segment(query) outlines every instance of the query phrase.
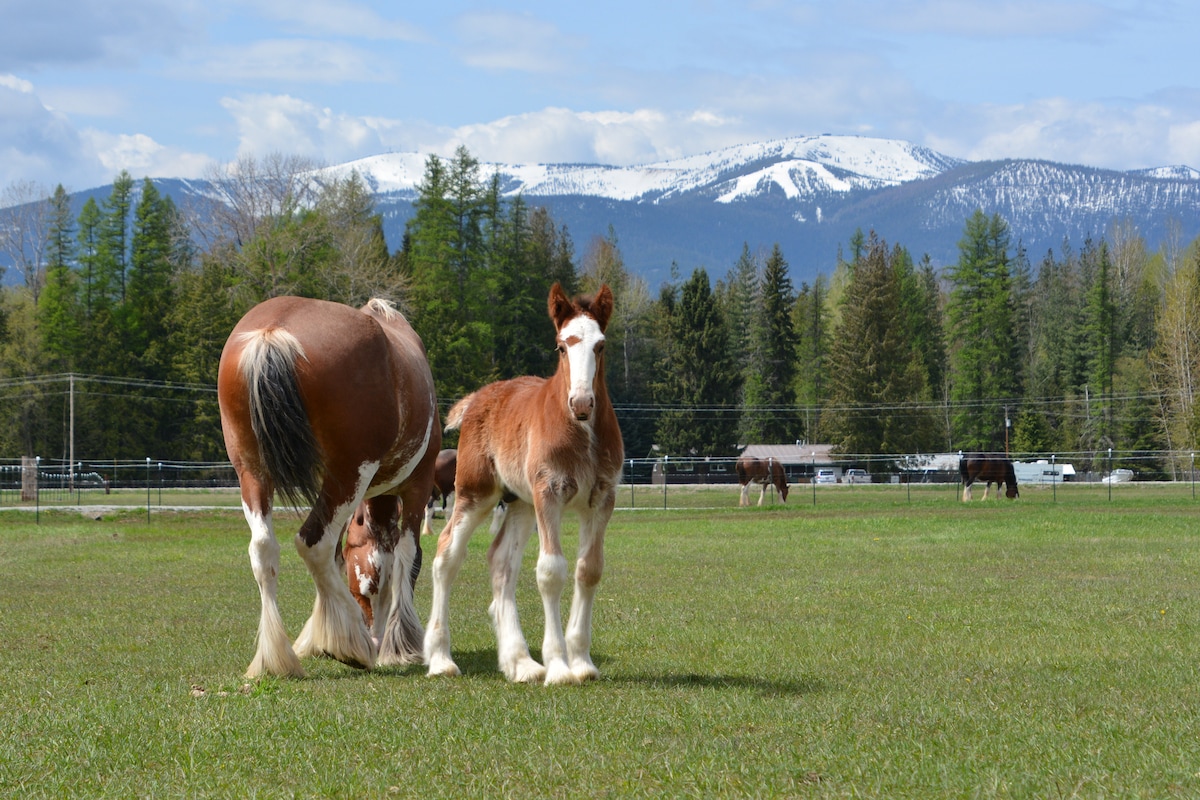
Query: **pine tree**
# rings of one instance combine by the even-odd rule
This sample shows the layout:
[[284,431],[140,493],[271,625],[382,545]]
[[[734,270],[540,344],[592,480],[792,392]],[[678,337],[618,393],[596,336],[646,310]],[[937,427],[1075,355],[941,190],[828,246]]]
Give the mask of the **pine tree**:
[[659,403],[670,407],[662,412],[657,429],[657,443],[663,452],[685,456],[732,456],[736,451],[736,406],[741,383],[739,373],[730,356],[729,329],[713,296],[707,272],[701,268],[694,271],[692,277],[679,288],[664,287],[660,300],[665,319],[668,347],[659,371],[660,379],[655,385],[655,397]]
[[948,309],[952,345],[951,360],[954,379],[951,389],[951,396],[956,408],[953,419],[953,440],[961,450],[1002,450],[1004,446],[1004,405],[1020,395],[1019,374],[1019,346],[1014,333],[1014,303],[1010,270],[1008,224],[997,214],[989,218],[978,209],[967,221],[963,238],[959,243],[959,261],[949,271],[952,286]]
[[801,438],[802,431],[793,415],[795,403],[794,382],[796,371],[796,335],[793,328],[792,317],[795,295],[781,249],[776,243],[764,266],[750,326],[750,345],[744,380],[745,390],[740,435],[742,442],[786,442]]
[[825,419],[830,441],[844,454],[898,454],[928,451],[936,446],[936,430],[928,404],[929,393],[919,351],[914,347],[911,322],[896,311],[902,307],[903,263],[909,259],[903,252],[889,253],[887,245],[871,234],[863,257],[854,268],[842,301],[842,314],[829,353],[830,401],[832,408]]
[[46,252],[46,266],[45,285],[37,301],[37,318],[48,369],[53,372],[75,372],[81,339],[81,316],[78,303],[76,273],[73,268],[76,256],[75,223],[70,210],[70,197],[60,183],[51,198],[50,236]]

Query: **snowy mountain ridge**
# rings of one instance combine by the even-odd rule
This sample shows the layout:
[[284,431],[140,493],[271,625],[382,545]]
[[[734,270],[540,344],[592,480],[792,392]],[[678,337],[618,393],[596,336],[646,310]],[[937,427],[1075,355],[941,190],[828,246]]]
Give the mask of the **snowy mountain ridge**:
[[[707,153],[630,167],[571,164],[480,164],[480,175],[486,181],[498,173],[506,196],[552,197],[578,195],[612,200],[657,203],[700,190],[717,202],[729,203],[760,195],[777,187],[789,198],[797,199],[814,195],[876,189],[934,176],[962,162],[928,149],[897,140],[860,137],[822,135],[735,146]],[[328,168],[329,175],[344,175],[356,170],[376,194],[415,197],[428,157],[413,153],[396,153],[373,156]]]

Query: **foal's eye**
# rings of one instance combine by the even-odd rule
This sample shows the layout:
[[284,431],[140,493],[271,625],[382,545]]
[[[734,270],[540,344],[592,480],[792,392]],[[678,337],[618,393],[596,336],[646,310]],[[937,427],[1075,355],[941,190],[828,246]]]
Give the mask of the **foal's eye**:
[[603,353],[605,348],[605,343],[600,341],[595,347],[595,352],[598,356]]
[[560,342],[558,343],[556,348],[558,353],[561,355],[565,355],[567,350],[566,345]]

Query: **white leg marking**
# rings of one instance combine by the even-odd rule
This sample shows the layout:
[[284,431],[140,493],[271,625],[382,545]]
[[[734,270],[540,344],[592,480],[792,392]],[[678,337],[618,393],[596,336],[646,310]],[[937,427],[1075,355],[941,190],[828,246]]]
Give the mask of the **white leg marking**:
[[520,623],[516,602],[516,586],[526,545],[535,527],[535,517],[531,505],[518,501],[502,512],[497,510],[493,518],[492,530],[494,538],[504,527],[503,535],[495,543],[489,554],[493,593],[493,600],[489,609],[496,635],[499,667],[510,681],[532,683],[540,682],[545,679],[546,669],[531,657]]
[[274,533],[271,514],[260,515],[253,512],[243,503],[243,512],[251,531],[249,553],[252,570],[260,591],[261,607],[255,655],[246,673],[247,677],[254,678],[263,673],[280,676],[303,677],[304,672],[283,625],[277,601],[277,587],[280,547]]
[[449,594],[466,554],[467,544],[475,528],[489,509],[468,509],[464,503],[457,503],[446,526],[439,537],[438,550],[431,572],[432,582],[431,615],[426,626],[423,646],[425,660],[428,665],[430,675],[460,675],[460,670],[452,659],[450,651],[449,616]]

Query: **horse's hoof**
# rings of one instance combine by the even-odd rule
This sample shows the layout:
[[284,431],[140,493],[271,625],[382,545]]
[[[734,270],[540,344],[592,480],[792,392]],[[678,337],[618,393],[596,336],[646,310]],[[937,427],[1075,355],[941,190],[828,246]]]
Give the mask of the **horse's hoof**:
[[453,677],[460,676],[461,672],[454,661],[452,659],[438,658],[430,659],[428,673],[431,676],[440,676]]
[[557,661],[552,663],[547,667],[544,685],[577,685],[582,682],[567,665],[565,661]]
[[503,669],[506,676],[512,683],[540,683],[544,680],[547,673],[546,667],[531,658],[527,657]]

